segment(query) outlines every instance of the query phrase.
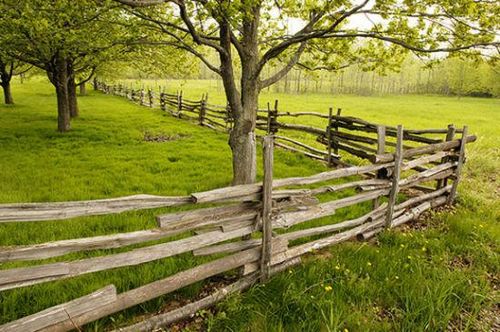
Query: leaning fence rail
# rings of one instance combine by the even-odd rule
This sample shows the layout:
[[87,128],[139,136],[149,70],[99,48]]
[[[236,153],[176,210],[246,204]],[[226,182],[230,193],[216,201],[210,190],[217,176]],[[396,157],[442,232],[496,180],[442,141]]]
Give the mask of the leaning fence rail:
[[[43,259],[80,251],[123,247],[163,238],[166,242],[133,249],[128,251],[83,259],[0,270],[0,291],[60,280],[111,269],[137,265],[189,252],[196,256],[218,255],[213,260],[134,289],[118,294],[114,286],[110,285],[85,296],[0,326],[1,331],[67,331],[213,276],[235,269],[242,270],[240,279],[195,302],[167,313],[156,315],[121,331],[144,331],[159,327],[187,316],[222,299],[228,294],[240,291],[260,280],[264,281],[273,274],[300,262],[300,257],[312,251],[355,238],[368,239],[384,229],[398,226],[416,218],[425,211],[454,201],[465,156],[465,145],[475,140],[475,136],[467,136],[467,127],[461,130],[462,138],[429,143],[422,146],[405,149],[405,131],[398,125],[394,152],[377,153],[378,159],[374,164],[334,169],[309,176],[273,179],[273,150],[278,135],[269,135],[264,138],[264,180],[259,183],[221,188],[179,197],[169,197],[142,195],[111,199],[75,202],[0,204],[0,222],[19,222],[62,219],[168,206],[192,204],[193,210],[157,215],[158,228],[132,232],[51,242],[39,244],[0,248],[0,262]],[[356,218],[335,223],[317,219],[333,215],[336,210],[359,204],[373,206],[366,213]],[[318,196],[326,193],[342,191],[352,194],[345,197],[319,202]],[[197,208],[200,203],[211,203],[216,206]],[[168,241],[169,237],[180,234],[185,236]],[[436,187],[422,186],[436,181]],[[337,179],[343,179],[344,183],[331,183]],[[125,92],[129,95],[142,95],[137,93]],[[298,223],[308,226],[297,228]]]

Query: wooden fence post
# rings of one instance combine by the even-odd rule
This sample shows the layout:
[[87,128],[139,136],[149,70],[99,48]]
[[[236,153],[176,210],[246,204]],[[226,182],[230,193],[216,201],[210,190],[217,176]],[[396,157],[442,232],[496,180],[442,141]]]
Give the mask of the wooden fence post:
[[264,137],[263,144],[263,157],[264,173],[262,193],[262,252],[260,265],[261,275],[261,279],[264,281],[268,279],[270,274],[270,265],[272,253],[272,222],[271,218],[272,204],[272,192],[273,170],[273,151],[274,147],[273,136],[269,135]]
[[149,107],[153,108],[151,107],[153,107],[153,103],[154,95],[153,97],[153,92],[149,87],[148,92],[148,97]]
[[165,97],[166,97],[164,92],[160,92],[160,109],[163,111],[167,110],[166,109],[166,104]]
[[206,112],[206,103],[208,98],[208,94],[204,95],[202,95],[201,102],[200,102],[199,121],[199,125],[203,126]]
[[467,143],[468,126],[464,126],[463,128],[460,146],[459,149],[458,164],[457,164],[454,176],[455,176],[450,193],[448,197],[447,203],[449,204],[453,203],[456,197],[458,185],[460,181],[462,167],[464,163],[465,159],[465,147]]
[[178,91],[178,96],[177,101],[178,105],[176,106],[178,106],[178,110],[177,117],[181,118],[182,105],[183,107],[182,102],[182,97],[183,99],[182,95],[183,93],[181,89],[179,93]]
[[[446,141],[449,141],[453,140],[455,133],[455,127],[453,124],[449,124],[448,126],[448,130],[446,136]],[[440,189],[446,186],[447,184],[448,178],[443,179],[437,180],[436,187],[436,189]],[[443,157],[441,161],[441,163],[445,163],[449,161],[449,157]]]
[[278,100],[275,100],[274,106],[274,110],[271,110],[269,102],[267,105],[268,109],[267,126],[267,130],[268,134],[276,134],[278,131],[277,117],[278,115]]
[[403,158],[403,136],[404,134],[402,125],[398,125],[397,130],[397,137],[396,150],[394,156],[394,168],[392,176],[392,185],[389,197],[386,218],[386,229],[391,227],[394,208],[399,190],[399,185],[401,166]]
[[[337,155],[339,154],[338,143],[336,138],[334,137],[338,137],[339,128],[337,119],[335,119],[332,126],[334,130],[335,136],[334,134],[332,138],[333,152],[336,156]],[[340,117],[342,109],[338,107],[337,111],[336,115]]]
[[272,112],[270,107],[270,103],[268,101],[267,104],[267,134],[269,135],[271,134],[271,130]]
[[331,167],[332,163],[332,127],[331,125],[332,121],[333,109],[331,106],[329,109],[328,121],[327,130],[327,136],[328,144],[327,148],[328,152],[327,161],[328,167]]
[[278,103],[279,103],[278,99],[275,99],[274,107],[273,112],[274,112],[273,115],[272,121],[273,119],[272,126],[272,133],[275,134],[277,133],[279,128],[278,123]]
[[[377,126],[377,153],[378,155],[383,154],[385,153],[386,127],[382,125],[378,125],[380,126]],[[374,209],[379,207],[380,205],[380,199],[378,196],[373,202],[373,207]],[[377,177],[379,180],[382,176],[378,171],[377,173]]]
[[141,106],[144,105],[144,101],[145,93],[143,88],[141,88],[140,93],[140,104]]

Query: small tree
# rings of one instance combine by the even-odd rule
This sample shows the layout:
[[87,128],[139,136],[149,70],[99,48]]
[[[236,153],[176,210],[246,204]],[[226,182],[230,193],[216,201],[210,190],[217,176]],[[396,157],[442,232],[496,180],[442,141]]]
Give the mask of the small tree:
[[[259,92],[285,77],[306,53],[320,55],[314,58],[332,68],[345,65],[354,59],[391,58],[398,57],[410,51],[422,56],[437,52],[461,52],[483,50],[492,46],[499,46],[495,39],[499,24],[500,4],[495,1],[464,0],[459,2],[434,0],[408,1],[379,0],[375,1],[335,1],[323,0],[309,1],[253,0],[229,1],[213,0],[115,0],[133,8],[126,10],[141,19],[154,31],[163,33],[166,43],[193,54],[222,79],[226,96],[235,120],[229,141],[233,156],[233,184],[241,184],[255,182],[256,166],[255,126]],[[270,76],[264,76],[266,66],[278,60],[284,63],[281,69]],[[216,51],[219,57],[219,63],[210,62],[206,55],[208,50]]]

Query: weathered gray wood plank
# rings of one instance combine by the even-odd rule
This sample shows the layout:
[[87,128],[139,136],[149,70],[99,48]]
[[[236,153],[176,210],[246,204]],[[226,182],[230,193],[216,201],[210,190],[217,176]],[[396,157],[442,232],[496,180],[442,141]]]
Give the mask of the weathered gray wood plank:
[[397,130],[397,143],[396,150],[394,154],[394,158],[395,162],[394,168],[392,176],[392,185],[389,196],[388,202],[388,206],[386,216],[386,227],[391,227],[391,224],[393,217],[394,208],[399,190],[399,186],[401,169],[403,157],[403,129],[402,125],[398,125]]
[[69,262],[48,264],[32,267],[20,268],[5,270],[0,270],[0,290],[3,290],[41,283],[46,281],[66,278],[120,267],[136,265],[172,256],[182,253],[191,251],[199,248],[245,235],[249,234],[253,232],[253,227],[248,227],[229,232],[216,231],[193,236],[179,240],[136,249],[127,252],[91,258]]
[[[116,301],[107,304],[74,318],[73,321],[76,325],[81,326],[85,324],[155,298],[167,294],[198,281],[202,280],[226,271],[232,270],[240,266],[256,261],[260,258],[260,248],[253,248],[233,255],[224,257],[198,266],[193,268],[131,290],[117,295]],[[48,331],[52,332],[67,331],[74,328],[73,324],[68,322],[62,322],[45,329],[39,331]]]
[[119,198],[81,201],[44,203],[28,203],[0,204],[0,222],[40,221],[47,220],[57,220],[68,219],[83,216],[101,215],[115,213],[119,213],[132,210],[146,209],[163,207],[176,206],[191,203],[193,199],[188,196],[184,197],[169,197],[149,195],[135,195]]
[[299,223],[314,219],[323,217],[334,214],[335,210],[341,208],[367,201],[371,200],[375,198],[389,193],[389,189],[380,189],[336,200],[307,207],[306,210],[281,213],[274,217],[273,226],[275,228],[286,228]]
[[0,262],[23,260],[29,260],[44,259],[64,255],[73,252],[124,247],[133,244],[149,241],[156,240],[180,233],[182,231],[167,231],[160,229],[149,230],[90,237],[86,238],[63,240],[32,245],[5,247],[0,247]]
[[84,313],[95,309],[107,304],[113,303],[116,299],[116,290],[114,285],[109,285],[97,291],[66,303],[55,306],[26,317],[16,320],[0,326],[0,331],[7,332],[33,332],[48,328],[57,323],[66,322]]

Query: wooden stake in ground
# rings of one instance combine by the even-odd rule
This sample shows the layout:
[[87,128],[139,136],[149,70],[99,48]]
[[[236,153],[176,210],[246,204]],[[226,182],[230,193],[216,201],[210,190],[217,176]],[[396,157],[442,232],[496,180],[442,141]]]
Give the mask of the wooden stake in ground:
[[397,139],[396,150],[394,156],[395,163],[392,178],[392,185],[389,197],[387,212],[386,217],[386,227],[389,228],[391,227],[394,209],[399,189],[399,184],[400,174],[403,156],[403,129],[402,125],[398,125],[397,130]]
[[[333,130],[334,128],[335,137],[338,137],[338,135],[337,135],[339,131],[338,121],[336,118],[334,121]],[[334,137],[334,139],[332,143],[334,148],[333,153],[336,155],[338,155],[339,151],[338,150],[338,143]],[[337,116],[338,118],[341,114],[341,108],[338,108],[337,111]]]
[[455,174],[455,179],[453,183],[447,203],[449,204],[453,203],[456,197],[458,185],[460,180],[462,167],[465,160],[465,148],[467,141],[468,126],[464,126],[463,128],[459,151],[458,163],[456,167]]
[[[455,133],[455,127],[453,124],[449,124],[448,126],[448,130],[446,136],[446,141],[452,141],[454,137]],[[444,179],[438,180],[436,185],[436,189],[439,189],[446,186],[447,184],[447,180],[446,178]],[[448,162],[449,158],[447,157],[443,157],[441,161],[441,163],[445,163]]]
[[[385,152],[385,136],[386,130],[385,126],[381,125],[377,126],[377,154],[384,154]],[[374,209],[378,208],[380,205],[380,198],[378,197],[373,201],[373,205]],[[381,177],[378,171],[377,174],[377,178],[381,178]]]
[[327,146],[328,152],[327,160],[328,166],[329,167],[331,167],[332,161],[332,127],[331,125],[332,121],[332,117],[333,109],[331,106],[329,109],[328,121],[327,130],[328,148]]
[[183,105],[182,102],[182,97],[183,99],[182,94],[183,94],[182,90],[178,93],[178,97],[177,101],[178,105],[177,110],[177,117],[180,117],[181,115]]
[[203,126],[206,113],[206,103],[208,98],[208,94],[204,95],[202,95],[201,102],[200,102],[199,121],[199,125]]
[[271,218],[272,206],[272,191],[273,169],[273,136],[265,136],[263,142],[263,152],[264,174],[262,194],[262,254],[260,267],[261,269],[262,281],[266,281],[270,274],[270,264],[272,252],[272,222]]

